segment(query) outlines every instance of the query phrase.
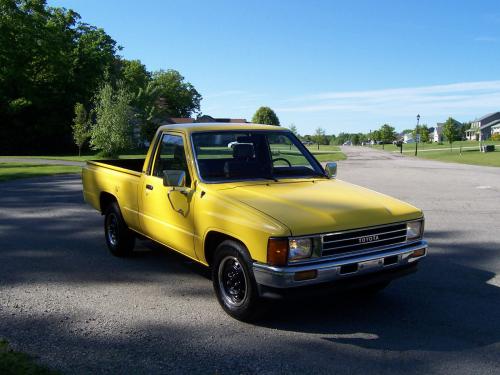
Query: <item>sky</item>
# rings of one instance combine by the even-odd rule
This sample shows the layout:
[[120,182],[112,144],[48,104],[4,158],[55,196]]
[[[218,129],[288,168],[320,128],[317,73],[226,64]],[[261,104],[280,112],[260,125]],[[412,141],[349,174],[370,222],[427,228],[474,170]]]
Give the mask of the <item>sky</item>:
[[154,0],[131,1],[105,0],[49,0],[47,4],[73,9],[81,15],[83,21],[104,29],[123,49],[120,53],[125,59],[139,59],[149,70],[176,69],[203,95],[201,112],[214,117],[251,118],[257,108],[264,105],[273,108],[284,126],[296,125],[300,134],[311,134],[320,126],[329,134],[342,132],[367,132],[388,123],[399,130],[415,127],[417,113],[421,116],[420,123],[431,126],[452,116],[460,121],[468,121],[500,109],[500,0],[455,1],[451,0],[377,1],[254,0],[250,1]]

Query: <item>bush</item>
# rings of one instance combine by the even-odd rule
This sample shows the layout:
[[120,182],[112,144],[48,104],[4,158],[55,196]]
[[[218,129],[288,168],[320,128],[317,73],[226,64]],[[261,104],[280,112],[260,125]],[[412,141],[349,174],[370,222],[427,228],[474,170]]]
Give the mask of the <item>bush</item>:
[[494,134],[493,136],[492,134],[491,140],[496,141],[500,141],[500,134]]

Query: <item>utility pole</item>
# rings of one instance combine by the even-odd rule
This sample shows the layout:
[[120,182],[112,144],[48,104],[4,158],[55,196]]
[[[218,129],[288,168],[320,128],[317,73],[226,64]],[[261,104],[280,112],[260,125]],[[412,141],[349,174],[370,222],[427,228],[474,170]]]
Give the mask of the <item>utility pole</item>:
[[420,116],[421,115],[417,114],[417,125],[415,131],[415,156],[417,156],[418,150],[418,144],[419,128],[419,124]]

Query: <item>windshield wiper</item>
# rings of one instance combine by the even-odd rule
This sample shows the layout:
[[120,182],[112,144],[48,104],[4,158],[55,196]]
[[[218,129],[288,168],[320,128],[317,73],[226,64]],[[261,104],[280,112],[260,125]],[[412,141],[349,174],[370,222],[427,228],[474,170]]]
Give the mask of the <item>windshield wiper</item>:
[[258,178],[261,178],[274,181],[274,182],[278,182],[279,180],[272,175],[266,175],[264,176],[258,176]]

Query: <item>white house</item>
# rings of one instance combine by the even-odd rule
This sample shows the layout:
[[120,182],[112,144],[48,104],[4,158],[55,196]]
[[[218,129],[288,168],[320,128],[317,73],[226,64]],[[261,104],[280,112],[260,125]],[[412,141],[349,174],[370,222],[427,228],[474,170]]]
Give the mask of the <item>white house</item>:
[[443,140],[442,130],[444,123],[437,123],[433,133],[432,136],[432,141],[435,142],[442,142]]
[[421,142],[420,134],[417,134],[416,139],[415,138],[412,133],[405,133],[403,136],[403,142],[406,143],[413,143],[417,142],[417,143]]

